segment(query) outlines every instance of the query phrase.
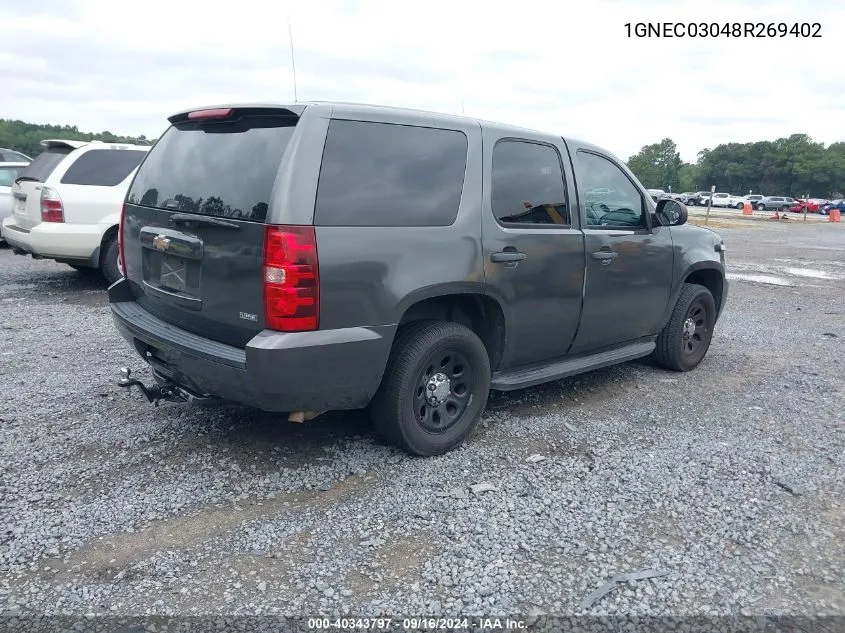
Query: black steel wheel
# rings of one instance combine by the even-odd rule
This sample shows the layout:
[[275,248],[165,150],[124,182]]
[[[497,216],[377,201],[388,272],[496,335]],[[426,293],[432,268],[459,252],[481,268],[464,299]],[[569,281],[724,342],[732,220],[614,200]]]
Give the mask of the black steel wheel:
[[699,365],[709,349],[717,316],[715,302],[711,293],[706,287],[696,284],[685,284],[681,292],[669,321],[658,337],[653,358],[659,366],[676,371],[690,371]]
[[458,422],[472,400],[474,382],[474,372],[471,364],[458,349],[445,349],[430,357],[425,370],[418,375],[415,406],[420,426],[429,433],[437,434],[445,432]]
[[476,426],[486,405],[490,384],[490,366],[487,351],[478,336],[467,327],[453,322],[421,321],[407,325],[397,334],[380,387],[369,406],[369,413],[377,432],[387,440],[411,453],[425,456],[443,454],[461,444]]

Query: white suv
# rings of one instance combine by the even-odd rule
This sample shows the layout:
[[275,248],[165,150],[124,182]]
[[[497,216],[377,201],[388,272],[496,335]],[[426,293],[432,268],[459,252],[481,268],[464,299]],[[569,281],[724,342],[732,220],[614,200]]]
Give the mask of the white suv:
[[118,265],[118,226],[124,197],[135,171],[148,150],[148,146],[95,141],[45,140],[40,143],[45,149],[17,177],[12,188],[12,215],[2,221],[2,235],[16,253],[51,259],[67,264],[77,269],[99,268],[110,284],[121,277]]

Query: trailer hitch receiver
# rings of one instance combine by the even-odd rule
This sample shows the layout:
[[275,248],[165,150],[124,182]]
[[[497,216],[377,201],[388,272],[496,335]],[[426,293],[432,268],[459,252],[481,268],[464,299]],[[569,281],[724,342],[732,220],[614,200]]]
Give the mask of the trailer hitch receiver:
[[146,386],[138,380],[131,378],[131,369],[127,367],[121,367],[120,372],[121,377],[118,381],[118,386],[126,388],[137,387],[142,393],[148,401],[158,408],[160,400],[167,400],[178,399],[179,395],[178,390],[176,386],[164,385]]

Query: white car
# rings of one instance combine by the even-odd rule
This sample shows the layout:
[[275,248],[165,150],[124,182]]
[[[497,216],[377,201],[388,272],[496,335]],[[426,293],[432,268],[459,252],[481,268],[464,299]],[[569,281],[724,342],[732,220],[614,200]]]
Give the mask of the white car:
[[[15,180],[29,164],[29,162],[0,162],[0,222],[11,214],[12,203],[11,190]],[[3,242],[2,237],[0,237],[0,242]]]
[[46,140],[40,143],[44,149],[17,177],[12,187],[12,214],[2,221],[2,235],[16,253],[51,259],[67,264],[77,269],[99,268],[111,284],[121,277],[118,265],[118,227],[123,201],[137,167],[149,150],[149,146],[94,141]]
[[742,197],[733,195],[728,193],[717,193],[719,192],[713,194],[712,199],[712,207],[732,207],[742,209],[744,201]]

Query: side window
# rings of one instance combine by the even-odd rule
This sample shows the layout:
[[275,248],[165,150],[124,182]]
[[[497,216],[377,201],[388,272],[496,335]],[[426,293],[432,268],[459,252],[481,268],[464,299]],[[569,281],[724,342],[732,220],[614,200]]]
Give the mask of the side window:
[[79,157],[70,167],[61,179],[62,184],[98,186],[114,186],[119,184],[138,166],[145,155],[145,152],[134,150],[90,150]]
[[[607,227],[617,227],[633,230],[647,228],[645,203],[640,191],[618,166],[606,158],[580,149],[576,154],[581,183],[585,193],[585,202],[588,227],[602,228]],[[600,187],[609,189],[610,193],[600,197],[592,196],[590,191]]]
[[563,176],[559,155],[553,147],[528,141],[502,140],[495,144],[492,157],[491,205],[493,213],[499,222],[507,224],[547,225],[570,226],[571,220],[565,192]]
[[325,226],[449,226],[456,220],[464,182],[468,144],[466,136],[461,131],[393,124],[339,120],[333,120],[330,124],[324,149],[315,208],[315,224]]

